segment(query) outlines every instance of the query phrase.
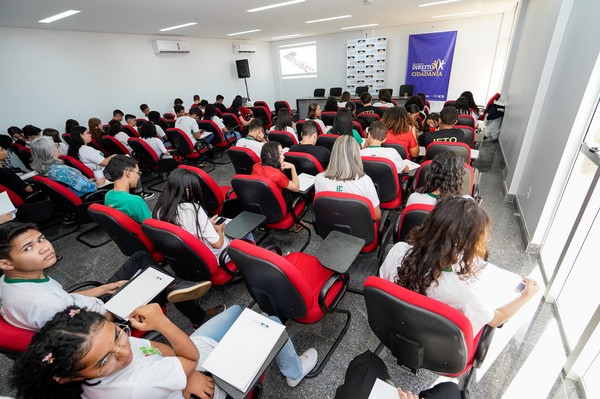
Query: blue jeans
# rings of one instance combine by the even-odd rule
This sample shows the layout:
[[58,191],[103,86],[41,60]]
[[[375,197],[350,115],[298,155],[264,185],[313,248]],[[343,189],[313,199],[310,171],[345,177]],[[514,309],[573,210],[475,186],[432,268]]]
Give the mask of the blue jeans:
[[[205,323],[194,332],[191,336],[201,336],[208,337],[218,342],[220,341],[242,312],[242,308],[238,305],[234,305],[222,313],[214,317]],[[296,352],[292,342],[289,338],[283,347],[276,357],[276,362],[280,370],[283,375],[292,379],[298,379],[302,374],[302,369],[300,359]],[[276,316],[269,316],[269,319],[281,324],[281,322]]]
[[241,138],[241,134],[239,132],[235,131],[227,131],[229,132],[225,133],[225,136],[227,140],[234,136],[235,134],[236,140],[239,140]]

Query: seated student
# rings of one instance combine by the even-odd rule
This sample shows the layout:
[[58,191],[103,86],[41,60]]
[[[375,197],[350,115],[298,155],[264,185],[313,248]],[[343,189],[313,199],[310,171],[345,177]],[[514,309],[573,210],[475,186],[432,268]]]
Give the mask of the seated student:
[[88,129],[92,137],[92,141],[97,144],[101,143],[101,139],[104,134],[103,125],[100,119],[98,118],[93,117],[88,120]]
[[440,113],[439,130],[432,132],[426,132],[419,137],[419,145],[426,147],[433,142],[465,142],[464,132],[460,129],[453,128],[458,120],[458,112],[456,108],[452,106],[447,106]]
[[106,134],[113,137],[119,141],[131,154],[132,149],[128,143],[129,135],[121,130],[121,124],[115,120],[111,120],[109,123],[109,128]]
[[360,156],[360,148],[354,139],[350,136],[345,135],[338,138],[333,147],[329,164],[326,170],[316,176],[314,184],[316,193],[324,191],[332,191],[343,192],[361,195],[370,200],[374,209],[377,221],[381,219],[380,203],[376,189],[371,178],[364,173],[363,166]]
[[406,173],[410,170],[400,155],[395,149],[381,147],[381,144],[385,142],[387,130],[386,125],[380,121],[373,121],[369,127],[369,134],[366,140],[365,148],[360,151],[361,156],[379,157],[387,159],[393,162],[398,173]]
[[[470,321],[473,328],[473,337],[487,324],[492,327],[500,326],[511,317],[540,290],[540,286],[532,279],[523,276],[524,289],[519,297],[495,310],[483,298],[489,292],[483,292],[478,284],[478,275],[485,272],[487,254],[486,241],[491,221],[486,212],[470,197],[454,196],[439,201],[432,212],[422,225],[413,229],[410,233],[406,243],[400,241],[391,249],[381,267],[379,273],[381,277],[444,303],[462,312]],[[516,287],[506,287],[508,291]]]
[[[43,391],[48,397],[69,399],[80,398],[157,398],[174,399],[195,397],[202,398],[223,398],[226,394],[207,376],[196,370],[203,370],[198,363],[199,359],[206,359],[243,311],[237,304],[199,328],[189,337],[167,318],[156,304],[141,306],[134,311],[130,319],[131,327],[143,331],[157,330],[167,339],[167,344],[131,337],[129,327],[116,325],[96,313],[77,307],[70,307],[55,315],[42,330],[33,337],[32,343],[13,368],[12,380],[18,396],[23,398],[36,397]],[[290,339],[275,358],[280,370],[285,375],[289,386],[295,387],[315,365],[317,360],[317,352],[312,347],[299,357]],[[279,319],[271,315],[272,320],[280,323]],[[232,364],[237,360],[231,359]]]
[[391,94],[388,90],[384,89],[380,89],[378,93],[378,97],[379,101],[372,106],[376,107],[393,107],[395,106],[393,102],[392,103],[392,98]]
[[[0,279],[0,297],[2,301],[0,313],[7,322],[17,327],[29,330],[39,330],[57,312],[74,305],[85,307],[90,311],[97,312],[112,319],[112,315],[105,310],[102,298],[107,299],[122,285],[140,271],[145,270],[149,265],[157,266],[150,255],[144,252],[137,252],[128,259],[104,285],[72,293],[67,293],[58,282],[45,275],[44,271],[56,264],[57,260],[53,246],[34,225],[15,222],[0,226],[0,268],[5,274]],[[201,310],[193,300],[205,294],[211,286],[211,282],[190,282],[176,279],[156,299],[161,305],[168,301],[172,303],[188,302],[177,307],[193,322],[203,322]],[[163,273],[169,273],[162,268]]]
[[42,176],[46,176],[52,180],[64,184],[72,191],[79,196],[95,191],[98,185],[102,185],[106,182],[104,177],[97,179],[90,179],[84,176],[78,169],[65,165],[63,161],[58,158],[59,153],[58,149],[50,137],[41,137],[31,143],[31,148],[32,158],[31,165],[32,169]]
[[238,117],[240,122],[244,127],[248,127],[250,123],[254,118],[254,116],[251,110],[243,105],[243,101],[241,96],[236,96],[233,101],[229,109],[224,112],[229,112],[234,114]]
[[464,162],[461,156],[453,152],[449,151],[438,154],[434,157],[432,161],[425,177],[425,184],[410,195],[407,201],[407,206],[414,203],[427,204],[435,205],[440,200],[447,197],[457,195],[461,195],[463,182],[464,170]]
[[142,193],[138,196],[129,193],[131,189],[141,190],[140,182],[141,174],[136,160],[130,157],[123,155],[115,155],[108,164],[105,173],[109,175],[114,184],[114,188],[106,193],[104,201],[105,205],[116,209],[124,213],[139,223],[142,223],[145,219],[153,217],[144,199],[149,199],[154,197],[154,193]]
[[218,116],[216,107],[212,104],[208,104],[205,109],[204,112],[203,120],[208,120],[214,122],[217,126],[222,131],[224,136],[227,140],[235,136],[237,141],[241,138],[241,134],[235,130],[229,131],[225,125],[222,119]]
[[289,150],[291,152],[300,152],[307,153],[315,157],[325,169],[330,161],[331,152],[325,147],[315,145],[317,140],[318,134],[316,122],[308,119],[303,126],[301,135],[302,135],[300,143],[292,146]]
[[413,158],[417,157],[419,154],[419,146],[417,142],[417,138],[416,127],[403,107],[393,107],[386,110],[381,120],[386,126],[388,130],[386,135],[388,144],[399,144],[404,146],[408,151],[407,155]]
[[165,142],[169,141],[166,135],[166,130],[168,129],[168,125],[162,120],[159,112],[157,111],[150,111],[148,114],[148,120],[154,123],[157,133],[158,137]]
[[[71,134],[70,143],[68,151],[68,155],[80,161],[93,171],[103,171],[108,164],[108,162],[115,156],[113,155],[105,158],[103,154],[99,150],[87,145],[92,139],[90,132],[84,126],[76,126],[71,129]],[[118,124],[118,122],[113,122],[114,124]]]
[[[198,126],[197,120],[197,116],[200,112],[196,109],[190,110],[190,114],[185,112],[185,108],[181,105],[175,105],[174,107],[176,114],[177,118],[175,122],[175,127],[180,129],[190,138],[191,142],[195,145],[197,141],[201,139],[202,134]],[[202,140],[208,143],[212,142],[214,140],[214,136],[211,132],[211,134],[202,138]]]
[[42,129],[36,126],[30,125],[25,125],[22,130],[27,147],[28,145],[29,147],[30,143],[41,136]]
[[71,119],[67,119],[65,122],[65,133],[71,133],[71,129],[76,126],[80,126],[79,122],[77,120]]
[[270,131],[276,130],[279,131],[286,131],[290,133],[296,137],[296,125],[293,121],[290,112],[287,108],[283,108],[278,111],[277,116],[276,122],[270,129]]
[[214,105],[223,113],[227,112],[227,107],[223,104],[224,98],[224,96],[220,95],[220,94],[216,96],[216,99]]
[[[205,99],[203,99],[199,102],[198,107],[203,113],[205,110],[207,105],[209,104],[207,100]],[[216,108],[216,105],[215,106]]]
[[332,96],[331,96],[327,98],[323,111],[328,112],[337,112],[339,108],[338,103],[336,98]]
[[325,133],[329,130],[321,119],[321,109],[319,104],[317,103],[311,103],[308,107],[308,112],[307,116],[305,120],[307,121],[311,120],[318,124],[320,126],[322,134],[323,133]]
[[335,119],[334,124],[330,132],[331,134],[344,135],[348,135],[353,137],[358,143],[361,147],[363,144],[363,139],[360,135],[353,127],[352,112],[348,109],[344,108],[340,108],[337,112]]
[[457,98],[453,106],[456,108],[459,113],[459,114],[466,115],[473,117],[476,123],[477,123],[478,115],[477,108],[473,109],[470,108],[469,103],[469,99],[461,96]]
[[[28,184],[19,177],[13,170],[10,163],[6,167],[5,161],[9,159],[9,155],[7,151],[4,147],[7,143],[2,143],[3,140],[0,139],[0,183],[12,191],[23,199],[33,192],[33,187]],[[12,141],[8,136],[0,136],[0,138],[6,137],[6,141]]]
[[25,137],[22,130],[18,127],[16,126],[12,126],[7,129],[7,132],[16,144],[18,144],[22,146],[26,146]]
[[144,103],[139,106],[139,107],[142,112],[146,118],[148,118],[150,110],[149,106],[146,104]]
[[[180,98],[175,98],[173,104],[173,108],[169,112],[177,116],[177,112],[176,107],[178,106],[182,106],[183,108],[183,100]],[[185,107],[184,108],[185,110]]]
[[440,117],[438,113],[430,113],[425,119],[423,123],[423,133],[428,132],[434,132],[438,130]]
[[153,150],[159,158],[169,155],[169,153],[166,148],[163,142],[157,135],[157,128],[153,122],[148,121],[143,123],[139,129],[139,133],[141,137]]
[[119,109],[115,109],[113,112],[113,116],[112,120],[116,120],[120,125],[123,119],[124,115],[124,112]]
[[138,130],[136,124],[136,116],[132,114],[127,114],[125,115],[125,119],[126,125],[127,125],[134,129],[136,131]]
[[341,96],[340,99],[340,100],[337,104],[339,109],[345,107],[348,102],[351,102],[351,96],[350,92],[346,91],[344,91]]
[[383,111],[381,107],[376,107],[372,105],[372,95],[368,92],[362,92],[360,98],[362,105],[363,106],[357,109],[357,114],[366,113],[372,113],[376,114],[380,116],[380,119],[383,115]]
[[267,142],[263,123],[260,118],[253,118],[248,127],[249,130],[247,135],[236,142],[236,146],[241,147],[248,148],[255,152],[259,158],[260,156],[263,145]]
[[59,155],[67,155],[68,149],[68,145],[63,142],[60,137],[58,130],[51,128],[45,128],[42,132],[42,136],[45,136],[50,137],[58,149],[59,153]]
[[[270,179],[280,190],[287,190],[290,192],[298,192],[300,187],[297,173],[294,165],[284,161],[283,150],[280,143],[276,142],[268,142],[262,147],[260,156],[262,162],[254,164],[251,175],[263,177]],[[282,172],[289,169],[291,173],[291,180]]]
[[196,94],[196,95],[193,96],[193,102],[191,107],[197,107],[199,105],[200,101],[200,96]]
[[411,121],[416,127],[418,130],[422,130],[422,125],[421,121],[423,120],[424,116],[416,104],[412,104],[408,105],[403,106],[407,112],[409,117]]

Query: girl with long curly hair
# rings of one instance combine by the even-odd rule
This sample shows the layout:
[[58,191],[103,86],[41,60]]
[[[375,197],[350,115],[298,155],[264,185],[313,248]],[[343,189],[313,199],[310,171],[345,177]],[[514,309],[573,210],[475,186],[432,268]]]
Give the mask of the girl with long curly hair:
[[435,205],[440,200],[449,196],[458,195],[462,193],[464,170],[464,162],[461,156],[453,152],[449,151],[436,155],[433,159],[427,172],[425,178],[425,184],[410,195],[407,201],[407,206],[411,204],[418,203]]

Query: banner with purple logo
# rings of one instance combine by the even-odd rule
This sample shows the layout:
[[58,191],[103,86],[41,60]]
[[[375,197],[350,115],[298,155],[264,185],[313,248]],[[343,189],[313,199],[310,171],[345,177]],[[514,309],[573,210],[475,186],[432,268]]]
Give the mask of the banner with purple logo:
[[450,76],[457,35],[457,31],[443,32],[409,35],[409,43],[407,69],[405,83],[414,85],[414,93],[423,92],[430,101],[445,101],[447,97]]

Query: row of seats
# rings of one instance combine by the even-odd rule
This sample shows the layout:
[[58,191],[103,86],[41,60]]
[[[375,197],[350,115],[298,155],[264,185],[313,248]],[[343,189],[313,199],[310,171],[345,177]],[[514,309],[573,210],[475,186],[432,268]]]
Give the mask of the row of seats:
[[[406,96],[404,97],[412,96],[414,91],[414,85],[410,84],[406,84],[400,86],[399,92],[401,96]],[[342,95],[343,87],[332,87],[329,91],[329,96],[338,97]],[[355,90],[355,96],[360,96],[364,92],[369,92],[369,86],[357,86]],[[314,89],[313,96],[316,97],[325,97],[326,89],[322,88]],[[393,96],[393,89],[391,88],[381,89],[386,90]]]

